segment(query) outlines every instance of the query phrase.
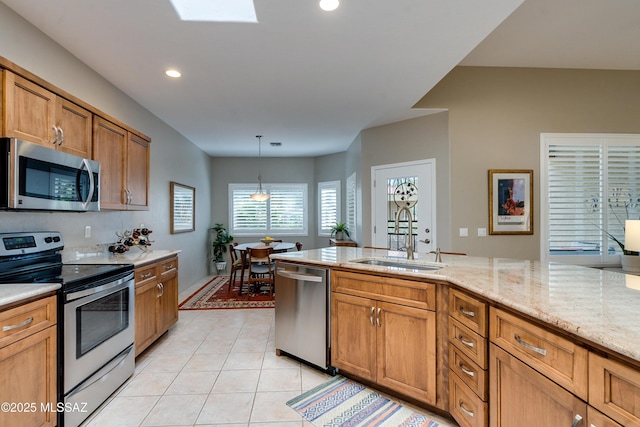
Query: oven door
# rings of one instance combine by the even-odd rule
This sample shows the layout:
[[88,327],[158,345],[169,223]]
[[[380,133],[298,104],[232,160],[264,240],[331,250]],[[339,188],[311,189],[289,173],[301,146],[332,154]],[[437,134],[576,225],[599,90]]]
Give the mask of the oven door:
[[64,319],[64,395],[111,360],[134,342],[134,277],[132,273],[123,278],[95,287],[65,294]]

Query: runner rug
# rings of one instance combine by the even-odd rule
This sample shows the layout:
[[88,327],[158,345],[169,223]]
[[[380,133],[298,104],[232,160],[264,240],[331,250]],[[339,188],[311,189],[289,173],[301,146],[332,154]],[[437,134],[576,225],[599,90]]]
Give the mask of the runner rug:
[[229,291],[229,277],[225,276],[215,276],[203,286],[179,305],[180,310],[232,309],[259,308],[271,308],[275,307],[275,295],[270,297],[268,294],[247,294],[245,285],[245,289],[242,295],[239,295],[240,283],[236,282]]
[[436,427],[440,425],[425,415],[416,412],[384,397],[374,390],[341,376],[337,375],[327,382],[316,387],[287,402],[287,404],[315,426],[321,427],[353,427],[357,426],[404,427]]

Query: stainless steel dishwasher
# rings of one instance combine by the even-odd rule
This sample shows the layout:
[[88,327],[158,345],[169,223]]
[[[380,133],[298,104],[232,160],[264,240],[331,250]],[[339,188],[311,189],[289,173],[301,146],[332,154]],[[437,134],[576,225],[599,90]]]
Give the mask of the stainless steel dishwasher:
[[277,262],[275,286],[276,291],[275,306],[275,345],[277,354],[284,353],[315,366],[333,375],[335,371],[330,365],[330,357],[329,294],[330,290],[329,281],[329,269],[318,268],[282,262]]

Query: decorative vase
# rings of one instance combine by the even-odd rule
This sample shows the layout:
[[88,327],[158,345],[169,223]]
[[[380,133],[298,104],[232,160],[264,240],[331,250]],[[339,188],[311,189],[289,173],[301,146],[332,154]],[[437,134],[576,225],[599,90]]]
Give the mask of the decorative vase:
[[218,272],[218,273],[222,271],[226,270],[226,261],[221,261],[223,262],[216,262],[216,268]]
[[336,240],[344,240],[344,235],[342,231],[339,231],[335,233],[335,236]]
[[621,255],[622,267],[623,270],[630,273],[640,273],[640,256],[636,255]]

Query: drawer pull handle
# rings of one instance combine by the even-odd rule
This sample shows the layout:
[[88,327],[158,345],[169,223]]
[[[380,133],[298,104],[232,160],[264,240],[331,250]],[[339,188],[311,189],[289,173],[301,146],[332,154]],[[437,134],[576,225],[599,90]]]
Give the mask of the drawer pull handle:
[[147,278],[151,277],[152,273],[148,272],[150,273],[145,273],[141,275],[142,280],[143,279],[147,279]]
[[472,348],[475,346],[474,342],[468,340],[463,337],[463,335],[459,335],[458,338],[460,342],[464,345],[469,347]]
[[537,347],[522,340],[519,335],[515,334],[514,338],[518,343],[524,347],[537,353],[543,356],[546,356],[547,352],[545,349]]
[[165,271],[166,271],[170,270],[174,268],[173,264],[165,266]]
[[33,322],[34,319],[32,315],[24,321],[17,324],[5,326],[4,325],[2,329],[4,333],[5,332],[18,328],[26,326]]
[[581,423],[583,419],[582,415],[576,414],[573,420],[572,425],[571,427],[578,427]]
[[460,370],[464,373],[470,377],[474,377],[475,376],[475,372],[469,369],[461,362],[459,365]]
[[475,312],[473,311],[464,309],[464,308],[462,305],[460,308],[460,312],[465,315],[472,318],[475,317]]
[[461,399],[459,402],[459,407],[464,413],[470,417],[474,417],[474,412],[464,407],[463,402]]
[[374,322],[373,318],[375,309],[375,307],[371,307],[369,319],[370,319],[370,322],[371,326],[374,326]]

